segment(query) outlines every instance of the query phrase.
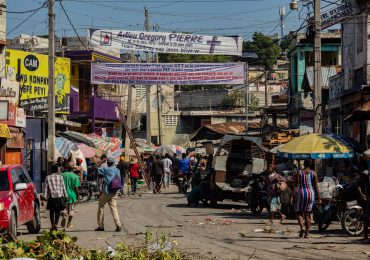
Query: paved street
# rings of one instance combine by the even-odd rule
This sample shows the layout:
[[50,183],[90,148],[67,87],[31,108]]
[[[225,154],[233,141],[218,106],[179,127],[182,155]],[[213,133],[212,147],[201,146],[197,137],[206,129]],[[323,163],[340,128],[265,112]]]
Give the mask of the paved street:
[[[78,243],[82,246],[90,248],[106,248],[108,243],[113,245],[122,241],[133,244],[144,238],[144,232],[148,229],[152,229],[154,234],[168,234],[172,240],[178,241],[180,248],[186,251],[200,253],[198,259],[203,259],[207,257],[211,259],[366,259],[370,253],[369,247],[357,243],[358,238],[350,238],[341,232],[338,224],[330,226],[329,231],[323,235],[317,233],[315,226],[311,239],[298,239],[298,228],[295,221],[290,220],[284,225],[276,224],[274,233],[254,232],[266,228],[266,215],[261,218],[252,216],[245,208],[243,204],[229,202],[221,203],[217,209],[202,207],[186,207],[186,197],[171,190],[171,192],[156,195],[143,192],[142,196],[121,198],[118,203],[121,219],[123,223],[123,229],[121,233],[114,232],[115,227],[110,211],[106,207],[105,232],[95,232],[97,201],[80,204],[74,220],[74,227],[68,230],[69,235],[78,236]],[[49,229],[49,222],[45,211],[43,217],[43,229]],[[26,240],[32,239],[33,236],[26,234],[26,229],[21,229],[24,234],[19,237]]]

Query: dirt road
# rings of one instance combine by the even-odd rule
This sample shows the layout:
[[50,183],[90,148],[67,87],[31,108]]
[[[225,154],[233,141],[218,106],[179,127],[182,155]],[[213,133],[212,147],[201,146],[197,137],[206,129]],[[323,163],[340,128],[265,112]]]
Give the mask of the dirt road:
[[[335,259],[367,259],[370,254],[370,247],[358,243],[359,238],[350,238],[342,233],[338,224],[331,225],[325,234],[319,234],[314,226],[311,238],[307,239],[298,238],[298,227],[295,220],[288,220],[286,224],[280,225],[277,220],[271,233],[262,230],[266,227],[266,216],[258,217],[252,216],[243,204],[228,202],[222,203],[215,209],[204,207],[187,207],[185,196],[177,193],[173,191],[156,195],[143,192],[142,196],[120,198],[118,204],[123,227],[120,233],[114,232],[115,228],[111,214],[108,207],[106,208],[105,223],[105,232],[95,232],[97,205],[96,201],[84,203],[78,205],[73,228],[68,229],[68,233],[78,237],[78,243],[82,246],[90,248],[107,248],[107,243],[114,245],[122,241],[133,244],[144,238],[144,234],[147,229],[151,229],[157,235],[165,234],[169,235],[171,240],[176,240],[180,248],[186,251],[196,252],[200,254],[199,259]],[[49,229],[48,212],[43,212],[43,229]],[[22,228],[20,239],[31,240],[34,236],[27,234],[26,230]]]

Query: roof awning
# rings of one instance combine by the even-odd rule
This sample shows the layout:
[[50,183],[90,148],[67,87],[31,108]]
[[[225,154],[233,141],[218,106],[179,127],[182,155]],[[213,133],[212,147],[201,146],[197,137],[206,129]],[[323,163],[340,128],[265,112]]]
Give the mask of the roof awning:
[[4,124],[0,124],[0,138],[3,138],[10,139],[11,137],[10,131],[8,125]]
[[370,100],[360,107],[357,108],[350,114],[343,120],[345,121],[361,121],[370,120]]
[[220,139],[226,134],[239,134],[244,132],[245,130],[245,123],[241,122],[228,122],[230,123],[210,124],[204,125],[199,128],[194,134],[191,139],[191,141],[206,140],[204,139],[211,140],[215,140]]
[[[335,75],[339,72],[339,67],[333,66],[328,66],[326,67],[321,67],[321,84],[320,84],[323,89],[328,89],[329,87],[329,78]],[[304,77],[302,84],[302,88],[305,92],[309,92],[313,91],[314,87],[314,67],[312,66],[308,66],[310,67],[307,67],[305,72]]]

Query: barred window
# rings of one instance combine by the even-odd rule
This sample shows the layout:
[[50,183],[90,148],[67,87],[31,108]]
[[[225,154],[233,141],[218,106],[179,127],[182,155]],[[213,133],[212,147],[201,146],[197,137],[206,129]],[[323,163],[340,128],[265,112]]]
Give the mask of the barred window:
[[165,119],[164,120],[165,126],[175,126],[180,124],[180,117],[177,115],[165,115]]
[[146,97],[146,86],[142,85],[138,86],[136,86],[136,97],[139,98]]

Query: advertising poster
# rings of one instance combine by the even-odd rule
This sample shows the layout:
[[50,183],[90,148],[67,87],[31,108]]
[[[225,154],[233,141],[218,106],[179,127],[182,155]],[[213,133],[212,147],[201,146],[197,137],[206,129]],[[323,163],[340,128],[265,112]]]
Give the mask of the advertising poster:
[[147,85],[191,85],[210,84],[214,85],[221,84],[245,84],[245,63],[238,62],[236,63],[151,63],[93,63],[91,69],[91,84],[124,84]]
[[225,55],[242,56],[242,46],[243,38],[238,36],[215,36],[179,33],[155,32],[134,31],[122,30],[102,30],[90,29],[89,34],[90,45],[95,46],[106,47],[138,51],[143,51],[163,53],[189,54],[198,55],[203,54],[218,55]]
[[[48,94],[48,56],[36,53],[6,49],[6,68],[7,78],[14,81],[19,79],[20,87],[20,107],[24,108],[27,114],[32,114],[33,111],[38,112],[47,112],[48,110],[47,98]],[[57,57],[55,61],[55,89],[56,111],[57,113],[68,114],[70,105],[70,60],[66,58]]]
[[4,102],[7,103],[7,120],[0,121],[9,125],[9,126],[22,127],[26,127],[26,117],[23,108],[19,108],[19,84],[18,82],[3,78],[0,78],[0,102]]

